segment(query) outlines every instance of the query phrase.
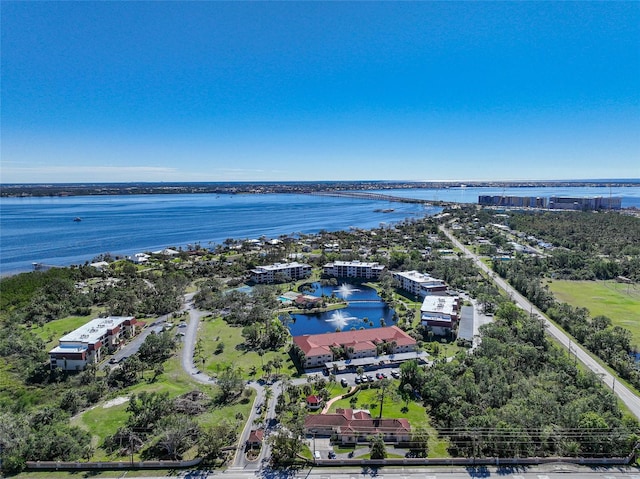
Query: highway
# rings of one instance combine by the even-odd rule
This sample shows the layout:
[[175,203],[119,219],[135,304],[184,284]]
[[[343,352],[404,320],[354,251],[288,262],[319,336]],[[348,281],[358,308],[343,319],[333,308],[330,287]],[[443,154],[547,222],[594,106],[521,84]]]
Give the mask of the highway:
[[570,339],[567,334],[554,324],[537,308],[503,279],[497,275],[473,253],[454,237],[451,232],[441,225],[440,230],[451,240],[454,245],[464,252],[465,257],[472,259],[478,267],[488,274],[493,281],[510,296],[517,305],[526,311],[539,317],[544,321],[547,332],[572,354],[588,368],[601,377],[603,381],[620,399],[639,420],[640,418],[640,398],[624,385],[617,381],[615,377],[594,359],[578,344]]

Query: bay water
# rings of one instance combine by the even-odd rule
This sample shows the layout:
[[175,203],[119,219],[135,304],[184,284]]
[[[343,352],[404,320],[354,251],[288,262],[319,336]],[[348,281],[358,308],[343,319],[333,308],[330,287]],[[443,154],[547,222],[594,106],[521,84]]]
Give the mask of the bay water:
[[[4,275],[31,270],[34,262],[55,266],[84,263],[103,253],[120,256],[172,247],[186,247],[190,244],[211,247],[228,239],[276,238],[281,235],[317,233],[321,230],[331,231],[348,229],[352,227],[367,229],[396,223],[408,218],[419,218],[439,212],[440,208],[412,204],[296,194],[169,194],[165,195],[127,195],[20,198],[0,198],[0,274]],[[640,187],[584,187],[474,188],[379,190],[383,194],[432,200],[476,203],[479,195],[549,196],[554,195],[579,196],[622,196],[622,207],[640,207]]]

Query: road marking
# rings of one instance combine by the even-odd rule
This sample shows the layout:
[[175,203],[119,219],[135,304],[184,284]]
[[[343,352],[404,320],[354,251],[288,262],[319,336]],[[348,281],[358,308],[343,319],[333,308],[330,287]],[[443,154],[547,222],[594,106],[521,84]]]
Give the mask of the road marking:
[[538,479],[549,479],[549,476],[547,475],[538,475]]
[[525,479],[524,476],[520,475],[516,475],[512,476],[512,479]]

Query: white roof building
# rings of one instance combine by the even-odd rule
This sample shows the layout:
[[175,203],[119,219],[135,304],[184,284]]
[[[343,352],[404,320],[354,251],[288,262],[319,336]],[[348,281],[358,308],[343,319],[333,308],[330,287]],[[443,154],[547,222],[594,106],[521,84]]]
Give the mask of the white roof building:
[[370,279],[377,279],[384,270],[385,266],[375,262],[347,261],[338,261],[324,265],[324,273],[331,276],[350,278],[348,277]]
[[257,267],[251,270],[251,280],[256,283],[271,283],[277,280],[276,275],[283,275],[284,278],[291,279],[302,279],[308,277],[311,273],[311,265],[295,262],[291,262],[289,263],[278,263]]
[[444,292],[448,289],[446,283],[442,280],[434,278],[426,274],[413,270],[414,271],[400,272],[393,273],[394,277],[400,282],[400,287],[405,290],[417,296],[421,296],[422,297],[431,294],[440,292]]
[[100,362],[102,355],[102,347],[114,348],[119,345],[125,331],[134,332],[137,322],[135,317],[111,316],[104,318],[96,318],[60,338],[59,344],[49,352],[51,368],[61,367],[66,370],[77,370],[84,369],[89,362]]
[[426,296],[421,307],[421,323],[431,328],[435,335],[445,335],[454,330],[459,319],[460,302],[460,298],[456,296]]

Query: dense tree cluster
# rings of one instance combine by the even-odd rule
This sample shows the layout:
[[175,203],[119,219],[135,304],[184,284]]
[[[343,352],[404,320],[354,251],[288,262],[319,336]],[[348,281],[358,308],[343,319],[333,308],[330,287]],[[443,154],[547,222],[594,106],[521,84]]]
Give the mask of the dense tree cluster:
[[2,454],[2,461],[3,471],[11,473],[20,472],[27,461],[36,460],[72,460],[86,457],[88,451],[92,455],[90,434],[80,428],[68,425],[68,415],[60,409],[52,407],[44,407],[29,413],[22,413],[8,412],[0,413],[0,450]]
[[604,316],[590,318],[588,310],[584,308],[575,308],[567,304],[557,302],[547,286],[542,284],[540,279],[545,272],[548,259],[536,257],[525,257],[506,262],[498,261],[493,261],[493,268],[501,276],[508,280],[515,288],[566,330],[580,343],[602,359],[625,379],[632,383],[636,388],[640,388],[640,369],[635,361],[635,350],[631,343],[631,334],[629,330],[618,326],[613,326],[610,319]]
[[513,229],[552,243],[556,248],[550,255],[545,265],[548,272],[567,279],[612,279],[619,275],[631,278],[635,281],[640,281],[640,218],[615,213],[577,212],[542,212],[544,213],[512,214],[509,218],[509,226]]
[[441,434],[450,438],[452,453],[456,455],[514,457],[522,456],[575,455],[598,456],[625,455],[630,452],[637,437],[637,423],[621,414],[612,392],[605,388],[594,373],[579,369],[565,352],[552,345],[545,336],[543,323],[510,303],[503,303],[498,309],[496,322],[483,327],[483,341],[473,354],[465,355],[452,362],[437,361],[426,372],[414,362],[405,363],[401,369],[401,390],[406,383],[415,391],[419,391]]

